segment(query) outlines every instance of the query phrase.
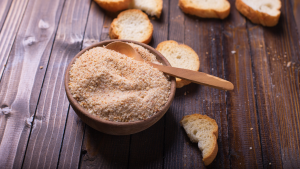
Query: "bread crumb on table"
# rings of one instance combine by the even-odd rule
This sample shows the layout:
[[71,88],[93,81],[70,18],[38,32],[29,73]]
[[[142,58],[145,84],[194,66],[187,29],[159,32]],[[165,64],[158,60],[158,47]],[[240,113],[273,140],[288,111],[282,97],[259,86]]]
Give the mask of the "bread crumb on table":
[[[78,102],[83,107],[91,114],[95,115],[100,118],[111,121],[122,122],[128,122],[141,120],[145,120],[160,111],[169,99],[171,84],[167,76],[157,69],[154,68],[147,63],[134,60],[124,55],[102,47],[97,47],[89,50],[84,53],[75,61],[70,70],[70,77],[69,88],[73,96]],[[133,46],[141,55],[146,61],[156,61],[155,56],[142,47],[135,45],[137,46]]]

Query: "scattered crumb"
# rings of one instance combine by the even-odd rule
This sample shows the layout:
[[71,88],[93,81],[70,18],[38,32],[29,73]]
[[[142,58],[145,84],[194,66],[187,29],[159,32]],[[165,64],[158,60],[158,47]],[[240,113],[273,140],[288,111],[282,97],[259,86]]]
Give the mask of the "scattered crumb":
[[188,157],[186,156],[188,155],[184,155],[184,158]]
[[275,58],[271,59],[274,60],[275,60]]
[[208,54],[208,52],[205,53]]
[[253,147],[248,148],[251,150],[252,148]]
[[43,69],[43,66],[40,66],[40,69]]
[[215,40],[215,38],[212,39]]
[[267,53],[270,54],[270,52]]
[[292,62],[291,61],[287,63],[287,67],[291,67],[290,66]]
[[286,55],[283,56],[286,57]]
[[253,130],[253,128],[250,128],[250,130]]
[[271,165],[271,163],[268,164]]
[[183,94],[186,95],[186,92]]
[[259,45],[261,49],[263,46],[263,45]]
[[235,51],[231,51],[232,54],[235,54],[237,52]]

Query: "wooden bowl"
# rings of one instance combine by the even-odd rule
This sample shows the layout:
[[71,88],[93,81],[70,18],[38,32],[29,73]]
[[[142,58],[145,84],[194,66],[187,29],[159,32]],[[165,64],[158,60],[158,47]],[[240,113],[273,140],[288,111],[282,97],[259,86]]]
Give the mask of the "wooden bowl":
[[138,121],[132,122],[115,122],[102,119],[95,116],[89,113],[81,106],[79,104],[72,96],[68,86],[69,80],[70,79],[69,74],[70,69],[72,64],[74,64],[75,60],[80,56],[86,51],[92,48],[97,47],[101,47],[106,45],[112,42],[118,41],[135,43],[147,49],[156,56],[157,60],[165,65],[170,66],[169,62],[165,58],[163,55],[153,48],[145,44],[134,41],[128,40],[106,40],[108,41],[103,41],[92,45],[84,49],[77,54],[72,60],[68,66],[65,75],[65,86],[66,94],[72,107],[77,114],[82,120],[84,122],[91,127],[99,131],[107,134],[116,135],[127,135],[136,133],[144,130],[148,128],[154,124],[163,117],[169,108],[174,98],[176,89],[176,82],[174,77],[171,77],[171,88],[170,95],[168,101],[163,108],[163,109],[151,117],[145,120]]

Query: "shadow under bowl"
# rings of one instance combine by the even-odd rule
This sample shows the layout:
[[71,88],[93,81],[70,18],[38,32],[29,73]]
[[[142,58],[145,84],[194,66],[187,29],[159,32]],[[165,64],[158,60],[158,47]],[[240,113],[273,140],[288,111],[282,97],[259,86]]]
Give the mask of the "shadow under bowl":
[[72,107],[76,113],[81,119],[85,123],[91,127],[99,131],[107,134],[116,135],[127,135],[137,133],[144,130],[148,128],[154,124],[163,117],[169,108],[174,98],[176,89],[176,82],[174,77],[171,77],[171,86],[169,98],[167,102],[161,110],[151,117],[145,120],[136,121],[132,122],[116,122],[102,119],[98,117],[87,112],[87,110],[80,106],[78,102],[73,97],[70,91],[68,86],[70,77],[69,78],[69,73],[71,66],[76,60],[76,58],[80,57],[84,52],[92,48],[97,47],[102,47],[110,43],[117,41],[128,42],[136,44],[141,46],[148,50],[155,55],[158,61],[167,66],[171,66],[170,65],[166,58],[155,49],[145,44],[139,42],[128,40],[109,40],[96,43],[84,49],[77,54],[72,60],[68,66],[65,75],[64,83],[67,97]]

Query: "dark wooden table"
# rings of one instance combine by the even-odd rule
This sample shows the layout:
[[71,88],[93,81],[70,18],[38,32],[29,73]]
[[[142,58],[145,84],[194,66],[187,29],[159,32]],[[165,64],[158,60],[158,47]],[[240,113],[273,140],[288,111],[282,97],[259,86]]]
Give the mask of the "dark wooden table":
[[300,168],[300,37],[300,0],[282,0],[282,14],[278,25],[271,28],[253,24],[243,17],[234,7],[234,0],[230,0],[231,6],[231,15],[223,21],[215,19],[203,19],[184,14],[177,5],[179,0],[165,0],[161,19],[150,19],[154,26],[153,39],[149,45],[156,47],[160,42],[170,39],[189,45],[198,53],[201,63],[200,70],[231,81],[236,86],[233,91],[223,91],[194,84],[189,85],[177,90],[174,102],[164,117],[152,127],[142,132],[127,136],[118,136],[106,135],[91,128],[80,120],[70,106],[65,93],[63,79],[66,67],[72,58],[82,49],[96,42],[109,39],[108,32],[111,21],[118,14],[105,12],[90,0],[0,0],[0,7],[0,164],[0,168],[152,168],[205,168],[202,161],[201,153],[195,144],[190,142],[179,122],[184,115],[196,113],[205,114],[215,119],[219,125],[218,154],[214,161],[208,168]]

